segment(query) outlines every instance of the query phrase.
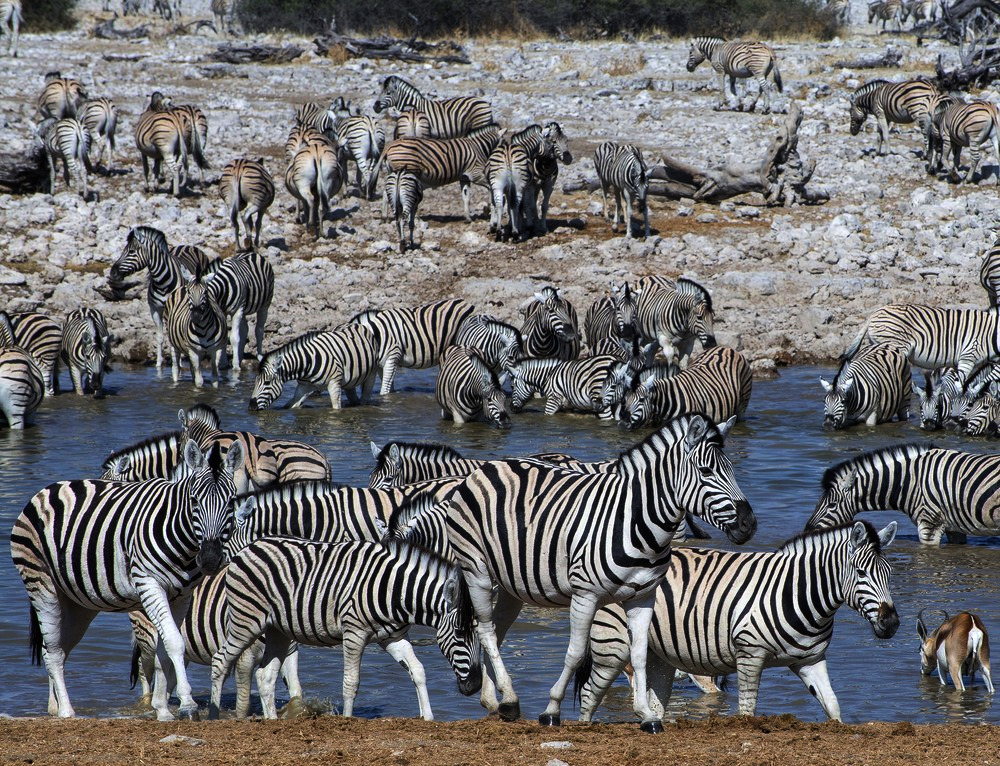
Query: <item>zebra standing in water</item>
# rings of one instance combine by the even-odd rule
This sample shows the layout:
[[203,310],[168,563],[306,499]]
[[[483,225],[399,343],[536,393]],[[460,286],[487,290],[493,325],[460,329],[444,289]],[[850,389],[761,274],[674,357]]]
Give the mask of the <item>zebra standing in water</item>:
[[[65,718],[75,716],[64,681],[64,662],[99,612],[126,612],[141,608],[156,625],[160,638],[158,653],[172,687],[175,675],[181,715],[192,716],[197,710],[183,662],[184,643],[177,626],[188,607],[190,590],[205,576],[214,575],[225,562],[223,545],[232,527],[233,471],[244,459],[237,446],[223,459],[215,449],[206,455],[192,442],[185,449],[185,460],[192,475],[179,482],[156,480],[131,484],[89,480],[59,481],[38,492],[21,512],[11,533],[11,554],[31,601],[31,645],[33,662],[45,664],[49,675],[49,714]],[[156,711],[159,721],[174,718],[165,705]]]
[[393,441],[380,448],[372,441],[370,445],[376,464],[370,475],[369,488],[388,488],[445,476],[466,476],[483,464],[484,460],[463,458],[456,450],[446,445],[398,442]]
[[42,138],[49,167],[49,194],[55,194],[57,165],[61,161],[63,168],[63,177],[68,190],[72,174],[82,199],[86,200],[88,195],[87,172],[93,170],[89,157],[90,137],[80,122],[74,118],[64,118],[56,121],[49,118],[38,127],[39,136]]
[[362,654],[366,645],[374,641],[407,670],[416,688],[421,718],[432,720],[424,670],[406,637],[411,626],[421,624],[435,629],[437,643],[457,676],[460,693],[470,695],[481,689],[482,673],[468,592],[458,567],[420,548],[396,541],[387,543],[353,542],[329,544],[284,538],[271,538],[254,542],[235,556],[225,575],[225,590],[230,612],[225,643],[213,661],[210,717],[218,717],[222,684],[236,658],[262,634],[265,640],[265,660],[272,666],[271,677],[276,676],[277,666],[293,644],[344,647],[343,716],[351,717],[359,682]]
[[165,162],[172,178],[172,194],[179,197],[181,188],[187,184],[188,151],[185,136],[185,127],[181,116],[170,107],[169,101],[157,90],[151,96],[150,104],[137,120],[134,130],[134,135],[137,147],[142,157],[145,191],[149,192],[149,160],[153,160],[153,169],[154,181],[158,186],[161,173],[161,167]]
[[54,396],[58,389],[58,367],[59,357],[62,346],[62,325],[45,315],[35,312],[27,312],[7,313],[0,310],[0,327],[4,328],[4,335],[11,335],[10,345],[20,348],[31,356],[43,376],[45,396]]
[[917,527],[920,543],[927,545],[938,545],[946,533],[950,542],[965,542],[967,535],[992,536],[1000,532],[1000,456],[975,454],[953,450],[938,449],[925,445],[907,445],[869,451],[838,464],[825,471],[822,481],[823,492],[806,526],[807,531],[848,522],[859,513],[884,510],[897,510],[909,516]]
[[117,123],[119,115],[118,109],[111,99],[103,97],[86,101],[80,112],[80,120],[89,137],[90,147],[100,146],[95,165],[100,165],[104,157],[105,149],[108,153],[108,170],[113,167],[116,139]]
[[638,317],[638,301],[640,294],[633,292],[626,280],[620,286],[613,283],[607,296],[594,301],[586,315],[584,323],[584,332],[587,344],[592,352],[603,339],[618,338],[631,340],[639,335]]
[[502,429],[510,428],[511,424],[507,409],[507,398],[496,375],[477,354],[474,350],[458,346],[451,346],[441,355],[440,370],[435,391],[436,399],[441,408],[442,418],[451,417],[457,426],[482,415],[486,421]]
[[564,360],[579,358],[581,345],[577,314],[571,303],[561,295],[555,287],[545,285],[540,292],[535,293],[521,309],[524,321],[520,330],[524,345],[524,356],[536,358],[556,358]]
[[510,234],[517,241],[522,240],[522,203],[527,188],[531,181],[530,159],[527,150],[512,141],[498,144],[489,155],[486,166],[486,178],[491,191],[491,205],[492,209],[490,230],[495,232],[496,241],[507,238],[502,225],[503,213],[506,208],[508,215]]
[[421,369],[437,365],[445,349],[453,344],[455,335],[463,322],[474,313],[475,307],[459,298],[434,302],[413,308],[373,309],[359,313],[350,320],[350,324],[359,324],[369,328],[377,341],[379,365],[381,369],[381,396],[392,392],[397,367]]
[[410,83],[395,75],[390,75],[383,80],[380,94],[374,104],[375,113],[392,108],[399,110],[415,110],[423,114],[426,118],[429,129],[428,137],[443,139],[464,137],[476,129],[490,125],[493,121],[491,104],[483,99],[472,97],[459,97],[440,100],[427,99]]
[[73,78],[65,78],[57,71],[45,74],[45,84],[37,102],[38,109],[43,118],[51,118],[58,120],[68,117],[76,117],[77,111],[87,99],[88,95],[80,81]]
[[[878,532],[865,521],[791,538],[775,552],[744,552],[683,548],[674,551],[663,583],[657,588],[653,619],[649,631],[648,675],[654,709],[660,714],[669,701],[676,670],[712,676],[737,672],[739,684],[739,714],[754,716],[762,672],[766,667],[789,667],[817,699],[829,719],[840,721],[840,708],[828,675],[825,655],[832,639],[836,611],[845,603],[864,617],[878,638],[889,639],[896,633],[900,622],[890,594],[891,565],[884,552],[896,535],[896,521]],[[624,668],[629,656],[629,633],[625,612],[620,605],[609,605],[597,613],[589,639],[593,663],[583,662],[576,676],[581,722],[589,722],[605,693]]]
[[[983,145],[989,140],[992,144],[995,156],[1000,164],[1000,109],[993,103],[981,100],[964,103],[954,103],[937,112],[934,117],[942,144],[937,164],[928,166],[930,172],[940,168],[944,158],[951,155],[952,159],[951,177],[967,183],[971,181],[979,165]],[[962,147],[969,147],[971,158],[969,168],[963,180],[959,166]],[[996,183],[1000,185],[1000,166],[996,171],[997,178]]]
[[882,155],[888,154],[889,123],[908,124],[917,122],[926,132],[930,114],[930,104],[939,91],[931,80],[913,79],[897,83],[880,80],[869,81],[855,90],[850,97],[850,132],[852,136],[859,133],[870,113],[875,118],[878,136],[877,154]]
[[990,308],[996,308],[998,304],[997,296],[1000,291],[1000,237],[998,237],[988,251],[984,254],[980,272],[980,283],[987,292]]
[[20,348],[9,346],[3,348],[0,342],[0,412],[10,429],[23,429],[29,423],[45,395],[45,382],[41,371],[30,354]]
[[638,296],[636,319],[642,341],[658,343],[666,362],[670,363],[676,355],[679,367],[685,368],[692,353],[695,340],[699,341],[705,350],[716,346],[714,334],[714,310],[711,296],[707,289],[693,280],[682,278],[675,283],[658,277],[648,277],[639,280],[635,289]]
[[454,344],[475,350],[477,354],[491,370],[497,373],[504,371],[523,357],[523,339],[519,329],[485,314],[469,316],[460,326],[454,338]]
[[411,249],[415,247],[414,242],[414,234],[415,220],[418,207],[423,198],[423,194],[420,182],[415,174],[402,170],[391,172],[386,176],[384,193],[387,200],[389,209],[396,223],[399,241],[399,253],[404,253],[406,249],[406,239],[404,235],[404,225],[408,223],[409,231],[409,245]]
[[612,231],[617,233],[621,208],[621,197],[625,199],[625,215],[626,238],[632,239],[632,210],[633,198],[643,217],[643,227],[644,237],[648,238],[650,234],[647,197],[648,191],[648,172],[640,149],[632,145],[620,145],[613,142],[605,142],[598,146],[595,152],[595,164],[600,182],[603,196],[603,217],[608,218],[607,203],[607,192],[610,187],[615,199],[615,211]]
[[264,355],[259,363],[249,405],[251,410],[268,409],[281,394],[282,388],[287,381],[296,381],[296,387],[286,408],[298,408],[310,394],[325,388],[329,395],[332,409],[341,409],[341,394],[345,393],[351,405],[368,404],[378,370],[378,351],[374,336],[368,327],[346,323],[332,331],[311,331]]
[[[768,114],[770,110],[770,89],[767,81],[769,74],[779,93],[784,91],[782,81],[772,49],[762,42],[737,40],[728,42],[718,37],[696,37],[690,41],[689,55],[686,66],[688,72],[692,72],[701,63],[707,60],[720,78],[720,97],[717,109],[722,109],[726,104],[725,81],[728,76],[731,93],[736,96],[736,79],[754,77],[758,85],[758,93],[746,111],[753,112],[760,97],[764,98],[763,114]],[[737,106],[738,111],[743,111],[743,101],[740,96]]]
[[111,267],[109,281],[113,290],[130,275],[144,269],[149,271],[147,302],[156,330],[156,369],[161,370],[163,359],[163,316],[167,298],[185,282],[182,272],[182,267],[193,273],[199,271],[208,275],[218,268],[199,248],[192,246],[179,246],[168,248],[166,237],[160,230],[145,225],[130,229],[121,254]]
[[171,349],[172,379],[175,384],[179,381],[181,355],[186,356],[189,361],[195,386],[200,389],[205,383],[200,364],[202,359],[209,359],[211,365],[213,386],[218,387],[220,379],[220,369],[226,341],[226,316],[204,281],[201,272],[195,272],[187,282],[168,297],[164,310],[164,322]]
[[69,370],[74,390],[77,395],[83,395],[88,382],[94,395],[99,398],[103,393],[103,376],[109,369],[112,338],[103,315],[98,309],[86,307],[73,311],[68,315],[63,328],[61,355]]
[[609,474],[585,475],[530,458],[491,461],[470,475],[452,494],[447,506],[448,540],[464,573],[478,621],[477,631],[502,696],[499,705],[484,678],[483,702],[504,720],[518,719],[521,707],[499,652],[499,643],[525,603],[545,607],[570,608],[570,640],[563,671],[550,692],[550,703],[539,719],[543,725],[557,725],[567,685],[586,652],[594,613],[607,603],[624,603],[633,640],[631,658],[635,673],[634,708],[646,731],[662,731],[662,726],[648,706],[646,691],[646,647],[657,584],[669,567],[671,538],[689,510],[723,529],[732,541],[740,545],[753,535],[757,524],[749,504],[736,484],[731,463],[722,451],[723,435],[699,414],[672,420],[641,443],[623,452]]
[[225,315],[229,324],[230,336],[231,362],[234,373],[238,378],[248,340],[248,315],[255,315],[255,346],[257,358],[262,356],[265,327],[273,295],[275,279],[274,271],[267,257],[247,249],[225,260],[210,274],[204,277],[204,283],[211,297]]
[[230,220],[233,226],[237,250],[241,249],[239,233],[239,223],[242,218],[245,236],[245,248],[250,249],[253,218],[256,214],[256,224],[253,239],[253,247],[259,247],[261,226],[264,214],[274,200],[275,192],[273,179],[263,164],[263,157],[256,160],[241,158],[228,163],[223,169],[219,184],[221,196],[230,214]]
[[7,54],[17,58],[18,54],[19,34],[20,27],[23,22],[22,7],[21,0],[0,0],[0,33],[9,37],[7,45]]
[[910,365],[905,356],[898,350],[889,346],[879,345],[862,348],[853,358],[843,362],[832,382],[819,378],[826,393],[824,405],[824,425],[836,428],[844,428],[858,422],[864,422],[869,426],[891,421],[894,416],[900,421],[908,420],[911,394],[912,375]]

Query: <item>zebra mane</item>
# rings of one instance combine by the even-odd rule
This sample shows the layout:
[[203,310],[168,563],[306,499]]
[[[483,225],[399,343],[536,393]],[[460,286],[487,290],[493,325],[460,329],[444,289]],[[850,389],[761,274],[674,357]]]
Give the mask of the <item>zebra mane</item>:
[[393,441],[386,444],[379,453],[379,462],[381,462],[383,455],[387,454],[390,447],[394,445],[402,452],[409,451],[414,452],[418,452],[431,458],[460,459],[464,457],[455,449],[447,445],[425,442],[411,442]]
[[366,309],[355,314],[348,320],[347,324],[356,324],[372,318],[381,310],[379,309]]
[[148,448],[155,447],[172,441],[178,445],[178,454],[180,454],[179,446],[184,435],[183,431],[177,430],[153,436],[118,450],[108,455],[102,464],[102,470],[109,470],[118,459],[124,456],[134,454],[145,450]]
[[265,353],[257,363],[257,373],[264,372],[267,365],[272,363],[275,355],[279,353],[285,353],[296,350],[319,335],[325,332],[324,330],[310,330],[298,336],[280,347],[271,350]]
[[221,422],[219,414],[214,408],[207,404],[201,403],[197,403],[185,411],[185,417],[186,421],[199,423],[210,427],[216,430],[221,430]]
[[712,299],[709,291],[700,284],[691,279],[682,277],[677,280],[676,285],[676,292],[681,295],[687,295],[695,297],[700,302],[704,302],[708,311],[713,311]]
[[393,539],[401,539],[411,542],[407,535],[408,529],[416,519],[429,512],[437,503],[433,491],[424,491],[411,498],[408,502],[394,509],[388,521],[388,536]]
[[236,499],[237,504],[245,499],[253,497],[258,503],[275,499],[282,501],[291,501],[307,496],[314,496],[343,489],[346,485],[327,480],[298,480],[300,481],[281,482],[264,488],[238,495]]
[[131,228],[126,238],[126,249],[137,241],[147,242],[151,241],[156,243],[158,249],[167,250],[167,241],[164,232],[156,228],[144,225]]
[[808,548],[812,542],[825,537],[834,537],[850,531],[858,523],[863,524],[867,533],[867,540],[874,548],[876,553],[881,552],[881,542],[877,530],[868,520],[856,519],[846,523],[822,529],[803,532],[787,540],[779,546],[777,553],[788,554],[804,548]]
[[684,438],[689,423],[696,417],[702,418],[707,425],[706,438],[707,442],[720,448],[724,447],[724,440],[711,418],[700,412],[692,412],[670,419],[640,442],[620,452],[616,463],[620,465],[631,460],[632,456],[645,451],[648,446],[655,450],[660,450],[664,444],[672,445]]
[[851,95],[850,99],[852,104],[858,97],[866,95],[883,86],[891,84],[890,81],[883,79],[876,79],[867,82],[858,87]]
[[894,445],[865,452],[843,461],[827,469],[824,473],[821,483],[823,492],[827,492],[835,486],[844,476],[862,466],[899,459],[912,459],[934,448],[932,444],[920,444],[912,443],[903,445]]

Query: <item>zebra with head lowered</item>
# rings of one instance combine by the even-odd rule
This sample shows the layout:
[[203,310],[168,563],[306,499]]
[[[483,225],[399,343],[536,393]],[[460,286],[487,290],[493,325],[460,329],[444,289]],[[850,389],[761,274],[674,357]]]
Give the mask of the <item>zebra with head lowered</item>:
[[644,343],[654,342],[659,344],[662,355],[668,364],[677,356],[677,364],[682,368],[687,365],[697,339],[706,350],[716,345],[714,333],[714,313],[711,295],[703,286],[691,279],[681,278],[675,282],[656,276],[641,278],[636,285],[638,300],[636,311],[636,321],[641,339]]
[[490,369],[474,350],[459,346],[451,346],[442,354],[439,374],[435,389],[435,397],[441,409],[442,418],[451,417],[457,426],[482,416],[486,421],[502,429],[510,428],[511,423],[507,408],[507,397],[495,372]]
[[395,75],[390,75],[384,79],[381,85],[381,93],[373,105],[376,113],[392,108],[402,111],[412,109],[425,115],[429,130],[428,137],[443,139],[465,137],[473,130],[487,126],[493,122],[492,108],[488,101],[474,97],[459,97],[437,100],[427,98],[409,82]]
[[86,307],[73,311],[68,315],[63,327],[61,355],[69,370],[74,390],[77,395],[84,395],[87,383],[96,397],[103,395],[103,376],[109,369],[112,338],[103,315],[98,309]]
[[[770,47],[762,42],[737,40],[728,42],[718,37],[697,37],[691,40],[686,68],[691,73],[701,63],[707,60],[720,78],[720,95],[718,109],[722,109],[726,104],[725,81],[728,76],[731,93],[736,96],[736,79],[754,77],[757,82],[759,91],[746,111],[754,112],[759,97],[764,97],[763,113],[767,115],[770,111],[770,89],[768,85],[768,75],[772,79],[779,92],[783,92],[783,84],[774,54]],[[737,109],[743,111],[743,99],[738,97]]]
[[614,195],[615,209],[612,231],[618,232],[622,196],[625,202],[625,213],[624,218],[627,238],[632,239],[632,208],[633,200],[643,216],[643,236],[648,238],[650,234],[648,203],[648,171],[640,149],[630,144],[621,145],[613,142],[604,142],[595,149],[595,164],[601,186],[603,199],[603,216],[607,219],[607,194],[609,187]]
[[6,346],[0,341],[0,414],[10,429],[23,429],[32,419],[45,394],[45,382],[41,371],[30,354],[18,347]]
[[44,381],[44,392],[46,396],[54,396],[58,389],[58,367],[59,357],[62,346],[63,327],[47,315],[36,312],[22,312],[8,313],[0,310],[0,329],[3,335],[10,335],[5,345],[14,346],[29,354],[41,373]]
[[387,395],[392,391],[397,368],[401,367],[421,369],[437,365],[445,349],[453,344],[455,335],[462,323],[475,312],[474,306],[460,299],[448,299],[410,308],[374,309],[363,311],[351,318],[349,324],[359,324],[368,328],[375,337],[378,353],[378,363],[381,369],[381,395]]
[[669,567],[671,537],[689,510],[725,530],[732,541],[740,545],[753,535],[757,523],[749,504],[735,482],[732,465],[722,450],[723,434],[699,414],[673,420],[624,453],[606,474],[586,475],[532,459],[511,459],[487,462],[454,490],[447,503],[448,539],[467,582],[478,621],[477,630],[502,699],[484,701],[506,721],[519,717],[520,705],[499,652],[499,643],[525,603],[543,607],[570,608],[570,641],[562,673],[550,692],[550,702],[539,721],[547,726],[560,723],[560,708],[568,683],[585,655],[594,613],[608,603],[624,603],[634,641],[630,658],[635,672],[635,710],[645,731],[662,731],[662,726],[648,706],[646,691],[646,658],[647,638],[657,584]]
[[[884,552],[896,535],[895,521],[877,533],[869,523],[861,521],[792,538],[774,552],[736,552],[691,548],[679,548],[672,555],[666,576],[658,588],[649,634],[648,675],[654,710],[660,713],[669,701],[676,670],[712,676],[737,672],[739,687],[739,715],[754,715],[762,672],[766,667],[789,667],[818,700],[828,718],[840,721],[840,709],[827,672],[826,653],[832,639],[836,611],[845,603],[868,620],[876,637],[890,639],[900,625],[890,592],[891,565]],[[587,722],[629,658],[628,622],[621,605],[609,605],[597,613],[590,636],[591,663],[584,661],[576,675],[582,721]]]
[[519,330],[515,327],[486,314],[478,314],[469,317],[461,324],[454,338],[455,345],[473,349],[490,369],[499,374],[523,358],[523,339]]
[[436,642],[453,668],[461,694],[471,695],[481,688],[482,672],[469,594],[458,567],[428,551],[396,541],[381,543],[364,542],[320,543],[288,538],[267,538],[250,544],[234,557],[225,575],[225,590],[230,612],[226,640],[213,662],[210,716],[217,717],[222,684],[236,658],[262,634],[266,643],[263,662],[276,668],[293,645],[342,646],[344,655],[343,714],[351,717],[359,683],[361,660],[365,645],[374,641],[407,670],[416,688],[421,718],[433,719],[423,668],[406,636],[413,625],[425,625],[436,630]]
[[908,515],[917,527],[920,543],[937,546],[946,532],[950,542],[965,542],[966,535],[983,536],[996,535],[1000,529],[1000,456],[976,454],[921,445],[905,445],[866,452],[829,468],[822,478],[822,494],[805,529],[817,529],[848,522],[859,513],[894,509]]
[[850,97],[850,132],[852,136],[859,133],[869,115],[875,118],[878,136],[877,154],[883,155],[888,152],[889,123],[905,124],[916,123],[926,132],[931,118],[930,105],[939,91],[931,80],[915,79],[894,83],[879,79],[867,82],[855,90]]
[[577,359],[580,354],[581,345],[577,314],[575,308],[555,287],[547,286],[532,296],[521,309],[524,320],[520,330],[524,344],[524,356],[536,358],[556,358],[566,360]]
[[[204,576],[215,574],[225,562],[224,544],[232,528],[233,471],[243,460],[239,447],[232,448],[224,460],[215,448],[206,455],[192,442],[184,450],[191,476],[180,481],[154,480],[129,484],[91,480],[59,481],[38,492],[21,512],[11,533],[11,554],[31,600],[31,631],[32,661],[45,663],[49,676],[49,714],[66,718],[74,715],[64,680],[64,662],[95,616],[103,611],[124,612],[142,608],[155,624],[160,637],[158,653],[172,687],[175,675],[181,715],[193,715],[197,709],[184,667],[184,641],[177,627],[187,609],[191,590]],[[167,720],[173,716],[165,706],[157,710],[158,719]]]
[[901,421],[908,419],[911,394],[911,368],[905,356],[895,348],[881,345],[862,348],[853,358],[844,361],[831,383],[821,377],[820,381],[826,393],[824,404],[824,425],[835,428],[844,428],[862,421],[869,426],[891,421],[894,416]]
[[[992,143],[994,154],[1000,164],[1000,110],[992,101],[976,100],[966,103],[952,103],[934,114],[935,131],[940,135],[941,149],[936,165],[930,163],[928,169],[930,173],[939,170],[944,158],[951,155],[952,161],[951,178],[966,183],[971,181],[979,165],[983,146],[989,141]],[[971,159],[967,173],[961,178],[959,166],[962,147],[969,147]],[[1000,170],[998,170],[996,183],[1000,185]]]

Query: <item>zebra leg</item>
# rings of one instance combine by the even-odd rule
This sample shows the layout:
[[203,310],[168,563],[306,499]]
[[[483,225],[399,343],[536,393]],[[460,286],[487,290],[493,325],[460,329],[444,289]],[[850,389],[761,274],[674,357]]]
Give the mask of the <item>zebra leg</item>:
[[[180,701],[180,717],[196,717],[197,709],[187,677],[185,667],[185,641],[178,627],[186,615],[190,601],[190,595],[179,597],[170,602],[163,588],[146,575],[136,578],[136,587],[141,597],[143,608],[147,615],[156,626],[158,635],[157,652],[162,667],[166,668],[168,659],[176,679],[175,692]],[[164,704],[163,708],[157,709],[158,720],[169,720],[174,718]],[[159,691],[154,688],[154,706],[155,708]],[[164,695],[169,691],[164,684]]]
[[648,652],[647,657],[647,676],[648,686],[647,697],[648,703],[655,717],[662,719],[666,707],[672,694],[672,689],[676,676],[676,668],[654,652]]
[[471,223],[472,219],[470,211],[470,203],[469,201],[471,189],[471,184],[468,178],[463,176],[460,182],[461,192],[463,204],[463,209],[466,223]]
[[811,694],[818,700],[827,716],[830,720],[841,721],[839,704],[836,696],[832,688],[828,674],[826,659],[813,664],[803,665],[792,665],[791,668],[802,681]]
[[244,307],[240,306],[230,318],[230,364],[234,371],[234,375],[238,378],[240,373],[247,326],[244,311]]
[[392,393],[397,366],[401,358],[402,352],[398,347],[392,349],[388,354],[382,367],[382,377],[380,395],[384,396]]
[[626,237],[629,239],[633,238],[632,225],[632,217],[633,213],[632,200],[632,194],[626,189],[622,191],[622,197],[624,198],[625,208],[625,218],[624,218]]
[[[208,719],[217,719],[219,715],[222,687],[234,663],[239,657],[261,634],[265,633],[267,615],[262,613],[250,613],[241,615],[246,619],[242,621],[230,620],[226,628],[227,632],[223,644],[213,657],[211,678],[212,684]],[[265,656],[267,656],[267,647],[268,639],[265,637]]]
[[272,720],[278,717],[275,698],[278,673],[281,666],[280,658],[276,657],[256,669],[255,676],[264,719]]
[[647,690],[647,679],[646,666],[650,625],[652,620],[655,597],[655,590],[646,595],[632,600],[624,604],[628,621],[629,634],[631,638],[630,659],[633,669],[633,710],[641,720],[640,729],[648,733],[662,733],[662,723],[650,708]]
[[737,670],[739,695],[738,708],[739,715],[753,716],[755,712],[761,677],[764,665],[764,657],[737,654]]
[[376,371],[373,367],[362,382],[361,387],[361,391],[359,403],[364,405],[370,403],[372,391],[376,380]]
[[179,383],[180,369],[180,359],[179,350],[171,344],[170,355],[171,353],[171,370],[172,380],[174,384]]
[[593,651],[597,644],[591,643],[592,661],[590,675],[580,691],[580,707],[579,722],[590,723],[594,713],[613,683],[619,676],[627,664],[629,653],[627,637],[623,624],[621,632],[600,642],[598,652]]
[[981,145],[976,145],[974,141],[970,141],[970,151],[971,159],[969,169],[964,179],[964,183],[970,183],[972,180],[975,172],[978,168],[981,158]]
[[[275,693],[278,674],[290,655],[294,655],[293,668],[295,685],[298,686],[297,665],[297,650],[293,649],[293,642],[282,634],[274,630],[267,630],[265,634],[264,649],[257,659],[258,669],[256,675],[259,695],[264,716],[268,719],[277,719],[277,713]],[[301,696],[301,689],[297,687],[297,694]]]
[[199,353],[193,349],[188,351],[188,356],[194,380],[195,387],[200,388],[204,386],[204,377],[201,369]]
[[77,395],[84,395],[84,389],[82,377],[82,370],[74,364],[69,364],[69,371],[74,391]]
[[150,303],[150,311],[156,330],[156,368],[158,373],[162,370],[163,360],[163,338],[164,334],[163,319],[163,307],[155,307]]
[[[576,670],[583,661],[590,644],[590,631],[599,605],[597,599],[592,594],[578,593],[573,595],[570,606],[570,640],[564,662],[564,668],[559,678],[550,690],[550,701],[544,712],[539,717],[539,724],[544,725],[560,725],[561,721],[560,710],[566,689]],[[645,683],[643,679],[643,694],[645,691]],[[648,624],[646,630],[648,634]]]
[[884,113],[878,113],[876,116],[876,123],[878,139],[877,155],[884,156],[888,154],[888,145],[890,128],[886,117]]
[[301,700],[303,694],[298,672],[298,649],[297,645],[291,645],[288,650],[280,666],[280,672],[284,680],[291,701],[296,699]]
[[[83,636],[97,613],[83,608],[59,596],[47,574],[41,576],[45,581],[37,584],[30,603],[36,614],[41,635],[41,655],[49,677],[48,714],[62,718],[75,717],[75,712],[70,702],[65,682],[65,663],[70,653]],[[46,600],[41,603],[39,596]]]
[[920,543],[924,545],[940,545],[943,536],[945,531],[943,521],[939,513],[933,512],[926,508],[918,508],[916,511],[917,519],[916,521]]
[[285,409],[291,409],[300,407],[306,398],[316,390],[315,387],[302,381],[298,381],[289,403],[285,405]]
[[327,382],[327,391],[330,398],[332,409],[337,410],[341,409],[341,396],[343,391],[344,375],[343,370],[336,363],[333,367],[333,377]]
[[[504,591],[499,591],[493,610],[493,618],[498,644],[502,643],[507,632],[521,611],[522,603],[508,594]],[[495,681],[490,675],[490,666],[487,666],[487,672],[483,674],[481,694],[480,699],[481,705],[491,713],[499,713],[499,704],[497,700]]]
[[416,689],[421,718],[428,721],[433,720],[433,714],[430,703],[424,668],[416,656],[410,643],[405,637],[400,639],[384,642],[380,642],[380,646],[398,663],[407,671]]
[[[269,312],[269,306],[263,306],[256,312],[255,329],[256,357],[258,361],[263,358],[263,341],[266,329],[266,324]],[[244,337],[247,337],[248,331],[243,332]]]
[[343,679],[342,683],[343,701],[343,717],[352,717],[354,701],[356,697],[360,682],[360,672],[363,653],[367,642],[367,636],[358,634],[357,630],[347,629],[344,634],[343,641]]
[[[613,233],[617,233],[619,229],[619,221],[621,202],[621,193],[617,186],[613,185],[611,186],[615,202],[615,213],[612,228]],[[626,220],[627,226],[631,223]]]
[[236,717],[240,719],[246,718],[249,711],[251,691],[251,680],[254,669],[258,663],[259,655],[253,650],[257,647],[252,646],[239,655],[235,664],[236,700]]
[[606,220],[609,217],[607,207],[608,209],[608,185],[602,178],[600,182],[601,184],[602,196],[603,200],[602,215]]

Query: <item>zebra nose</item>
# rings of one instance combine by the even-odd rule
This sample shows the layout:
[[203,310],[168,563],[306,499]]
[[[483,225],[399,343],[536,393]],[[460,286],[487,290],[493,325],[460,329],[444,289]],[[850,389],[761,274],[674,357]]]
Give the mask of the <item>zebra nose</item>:
[[836,427],[836,421],[833,415],[828,415],[824,417],[823,427],[827,429],[832,429]]
[[879,606],[876,622],[873,625],[873,630],[877,638],[888,639],[893,637],[897,631],[900,623],[899,617],[894,605],[883,603]]
[[255,399],[250,399],[248,405],[248,409],[251,411],[256,411],[260,409],[259,405]]
[[209,576],[218,572],[222,565],[224,560],[224,554],[222,542],[217,539],[212,540],[206,540],[201,543],[200,550],[197,558],[197,562],[203,573]]
[[744,500],[740,500],[735,504],[736,514],[736,522],[725,530],[728,538],[735,544],[743,544],[752,538],[757,529],[757,520],[748,501]]

